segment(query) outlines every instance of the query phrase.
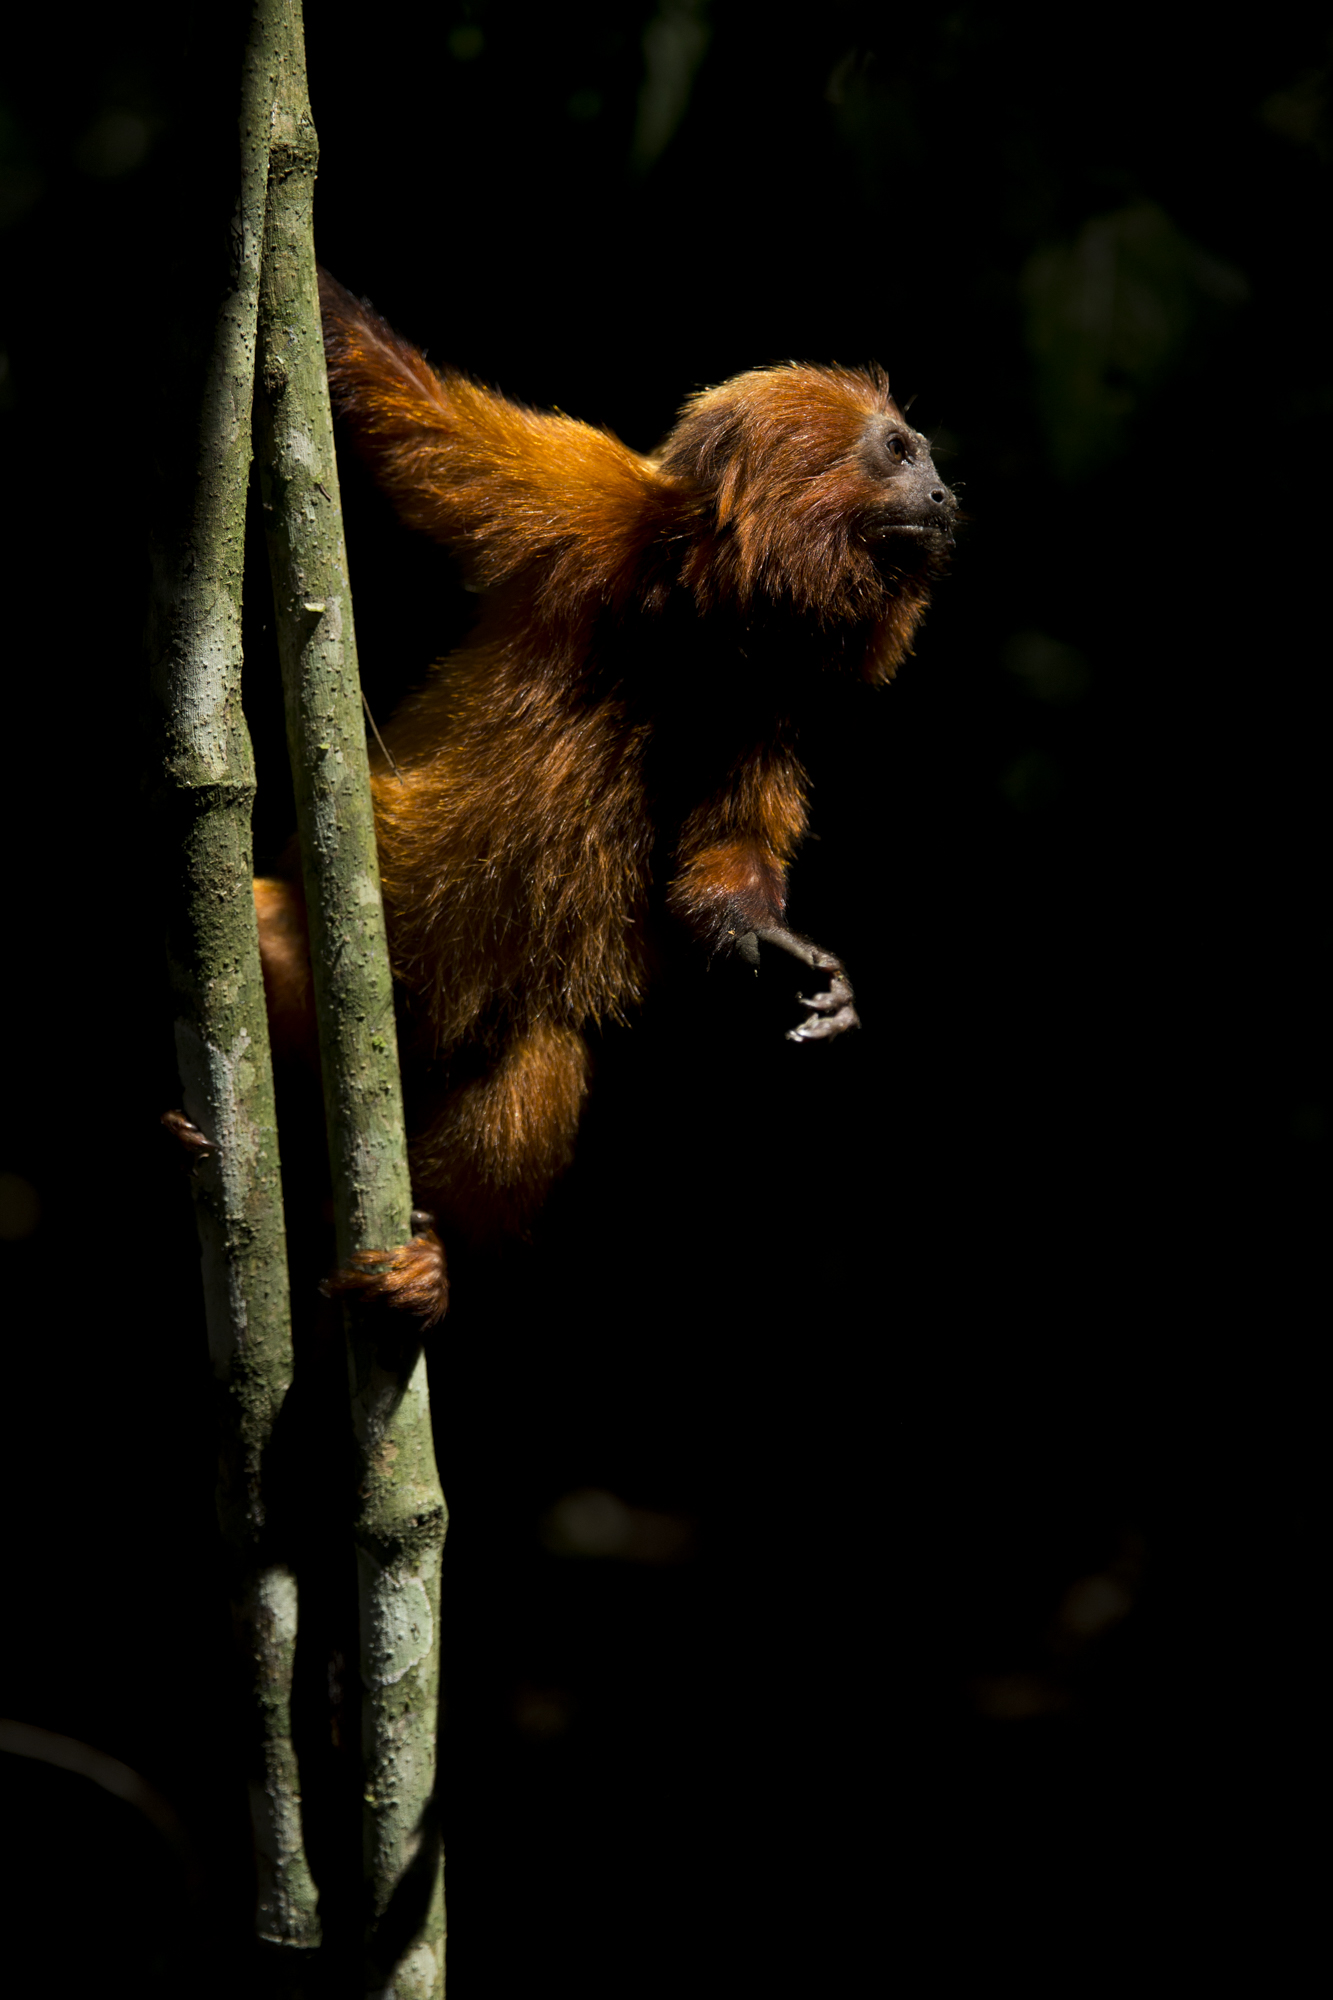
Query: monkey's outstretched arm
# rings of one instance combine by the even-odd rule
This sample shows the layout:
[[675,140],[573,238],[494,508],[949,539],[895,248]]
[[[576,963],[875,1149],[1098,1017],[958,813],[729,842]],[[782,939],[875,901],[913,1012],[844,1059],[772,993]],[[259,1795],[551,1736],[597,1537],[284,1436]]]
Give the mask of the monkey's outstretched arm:
[[678,503],[677,490],[654,466],[607,433],[564,416],[528,410],[450,370],[437,370],[372,311],[321,271],[320,285],[328,374],[333,402],[364,458],[406,522],[449,546],[463,562],[474,585],[485,588],[541,563],[540,596],[567,611],[579,600],[614,602],[628,585],[640,555]]

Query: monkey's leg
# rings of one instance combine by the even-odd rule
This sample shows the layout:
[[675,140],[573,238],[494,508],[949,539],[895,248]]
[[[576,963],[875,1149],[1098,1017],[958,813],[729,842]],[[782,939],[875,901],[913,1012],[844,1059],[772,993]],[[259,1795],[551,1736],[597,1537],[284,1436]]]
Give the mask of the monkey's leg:
[[[490,1068],[449,1093],[409,1146],[414,1190],[437,1212],[446,1239],[482,1246],[527,1229],[559,1174],[569,1165],[588,1081],[588,1051],[580,1033],[570,1028],[545,1024],[511,1040]],[[331,1291],[357,1293],[419,1314],[429,1327],[443,1317],[449,1295],[444,1251],[434,1229],[426,1226],[407,1246],[381,1253],[361,1253],[328,1284]],[[435,1220],[417,1213],[412,1224]]]
[[[319,1058],[305,902],[298,884],[287,879],[261,878],[253,883],[273,1053],[277,1059],[297,1057],[318,1075]],[[449,1298],[444,1251],[429,1215],[415,1210],[410,1221],[414,1234],[408,1243],[386,1251],[365,1253],[327,1283],[325,1290],[381,1298],[421,1316],[428,1326],[442,1318]]]
[[588,1085],[589,1056],[582,1034],[572,1027],[547,1022],[511,1037],[491,1065],[449,1093],[424,1128],[417,1127],[409,1147],[414,1187],[419,1198],[438,1211],[444,1231],[478,1245],[527,1230],[555,1180],[569,1166]]
[[298,883],[282,879],[258,877],[253,884],[261,958],[273,1054],[278,1059],[297,1057],[318,1071],[318,1046],[305,900]]
[[801,1002],[812,1010],[803,1022],[788,1032],[786,1038],[797,1042],[829,1038],[860,1024],[854,1005],[853,992],[841,961],[834,955],[781,926],[763,926],[738,941],[740,954],[758,968],[760,942],[776,945],[813,969],[829,975],[826,988],[811,995],[799,995]]

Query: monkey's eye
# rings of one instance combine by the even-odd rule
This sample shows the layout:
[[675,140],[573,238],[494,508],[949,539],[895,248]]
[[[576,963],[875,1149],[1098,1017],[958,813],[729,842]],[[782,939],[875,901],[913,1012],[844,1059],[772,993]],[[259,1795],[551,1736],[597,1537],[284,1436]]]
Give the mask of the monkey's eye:
[[891,431],[885,435],[885,448],[890,458],[896,462],[900,462],[909,456],[906,441],[898,431]]

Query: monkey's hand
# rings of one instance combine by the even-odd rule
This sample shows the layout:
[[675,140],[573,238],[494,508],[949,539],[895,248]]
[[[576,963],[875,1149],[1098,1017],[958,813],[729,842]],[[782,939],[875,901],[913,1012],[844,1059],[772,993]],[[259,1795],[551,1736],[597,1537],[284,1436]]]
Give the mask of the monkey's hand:
[[183,1156],[192,1168],[203,1159],[217,1151],[216,1145],[180,1110],[172,1110],[161,1114],[160,1123],[180,1144]]
[[781,926],[761,927],[743,937],[738,944],[739,953],[758,969],[760,942],[779,947],[814,970],[827,975],[827,984],[822,991],[798,997],[811,1011],[797,1027],[788,1031],[786,1038],[796,1042],[830,1038],[860,1024],[853,1002],[853,992],[841,962],[837,957]]
[[355,1252],[347,1268],[333,1275],[321,1288],[328,1295],[345,1295],[368,1302],[378,1302],[418,1315],[427,1329],[437,1325],[447,1310],[449,1291],[444,1249],[432,1225],[434,1218],[423,1211],[413,1211],[411,1223],[415,1233],[408,1243],[388,1251]]

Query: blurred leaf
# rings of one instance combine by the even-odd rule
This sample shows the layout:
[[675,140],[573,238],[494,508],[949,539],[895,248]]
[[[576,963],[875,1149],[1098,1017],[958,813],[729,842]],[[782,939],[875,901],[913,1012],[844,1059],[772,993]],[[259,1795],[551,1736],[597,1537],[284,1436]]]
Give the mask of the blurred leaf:
[[1036,391],[1055,468],[1068,479],[1094,471],[1125,448],[1127,422],[1142,402],[1184,358],[1204,318],[1245,302],[1250,291],[1244,275],[1194,245],[1156,203],[1142,202],[1087,222],[1073,242],[1041,249],[1029,258],[1021,278],[1027,313],[1027,343],[1037,371]]
[[1005,668],[1021,682],[1029,695],[1044,702],[1059,705],[1070,705],[1082,699],[1092,685],[1092,670],[1085,656],[1075,648],[1039,631],[1025,631],[1014,635],[1006,644],[1002,657]]
[[637,171],[644,172],[663,154],[685,116],[698,69],[707,50],[711,32],[704,18],[703,0],[665,0],[643,31],[644,72],[630,162]]

